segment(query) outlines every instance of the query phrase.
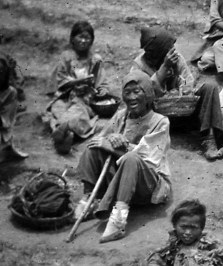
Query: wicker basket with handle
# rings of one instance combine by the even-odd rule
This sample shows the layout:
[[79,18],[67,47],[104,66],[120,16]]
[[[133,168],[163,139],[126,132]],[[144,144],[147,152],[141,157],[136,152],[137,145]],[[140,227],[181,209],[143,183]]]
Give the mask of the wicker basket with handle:
[[177,117],[188,116],[192,115],[195,110],[198,101],[200,97],[198,96],[172,96],[168,97],[163,97],[159,98],[154,101],[154,110],[157,112],[170,117]]
[[[48,173],[40,172],[28,181],[21,189],[18,195],[17,195],[12,199],[12,203],[8,206],[11,212],[14,219],[18,222],[24,226],[24,225],[38,229],[56,229],[68,224],[72,223],[74,221],[73,216],[74,210],[69,206],[67,210],[63,214],[62,216],[54,217],[33,217],[31,213],[29,212],[28,203],[25,197],[25,192],[27,188],[35,182],[40,182],[45,179],[49,180],[58,184],[61,188],[68,189],[67,182],[64,177],[59,175],[55,173]],[[22,205],[22,209],[19,211],[15,206],[15,199],[19,199],[19,201]]]

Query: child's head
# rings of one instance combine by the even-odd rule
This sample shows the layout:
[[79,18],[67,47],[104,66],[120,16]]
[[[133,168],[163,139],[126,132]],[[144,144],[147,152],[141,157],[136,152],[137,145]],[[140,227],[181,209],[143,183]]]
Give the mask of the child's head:
[[87,21],[77,21],[73,26],[70,35],[70,43],[73,47],[76,52],[84,52],[88,51],[93,43],[94,39],[94,30],[90,23]]
[[182,242],[187,245],[189,245],[193,243],[200,238],[202,232],[205,226],[206,220],[206,207],[197,200],[186,200],[188,201],[184,201],[178,205],[172,213],[171,221],[175,230],[176,230],[177,235]]

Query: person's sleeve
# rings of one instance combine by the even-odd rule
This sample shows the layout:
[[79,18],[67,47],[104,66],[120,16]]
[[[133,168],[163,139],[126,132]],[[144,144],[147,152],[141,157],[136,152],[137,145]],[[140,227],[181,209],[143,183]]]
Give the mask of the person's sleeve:
[[97,63],[98,65],[97,73],[92,73],[95,74],[95,89],[100,92],[100,90],[104,90],[108,92],[106,93],[109,93],[109,88],[108,83],[106,77],[106,73],[104,67],[104,63],[100,55],[96,55],[95,57],[95,61],[93,68],[94,70],[94,66],[96,66]]
[[169,121],[167,117],[163,117],[158,124],[153,132],[149,133],[145,133],[147,134],[141,138],[139,144],[132,150],[135,151],[140,155],[142,159],[151,164],[155,168],[159,167],[161,162],[166,155],[167,152],[170,146],[169,125]]
[[162,160],[167,156],[167,152],[170,146],[169,125],[169,121],[167,117],[163,117],[158,124],[154,130],[150,133],[147,132],[141,139],[139,143],[133,150],[134,151],[141,156],[142,159],[150,164],[152,168],[158,168],[160,165]]
[[61,57],[57,66],[55,70],[57,87],[57,90],[61,90],[63,86],[67,84],[69,82],[76,79],[72,76],[70,74],[70,59],[66,52],[65,52],[63,53],[62,53]]
[[166,86],[164,82],[163,85],[160,81],[159,74],[159,69],[158,71],[154,73],[151,77],[151,79],[153,82],[154,90],[155,94],[157,97],[161,97],[165,94],[167,90],[166,91]]
[[194,78],[189,67],[186,62],[186,61],[182,55],[180,54],[179,53],[179,57],[177,65],[178,77],[178,85],[179,89],[181,86],[183,90],[183,93],[187,94],[193,91],[194,85]]

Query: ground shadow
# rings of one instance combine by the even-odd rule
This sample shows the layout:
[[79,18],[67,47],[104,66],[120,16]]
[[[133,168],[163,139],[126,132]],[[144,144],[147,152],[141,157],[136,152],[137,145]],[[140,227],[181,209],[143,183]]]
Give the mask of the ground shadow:
[[[173,196],[172,194],[169,200],[166,204],[152,204],[141,206],[136,206],[138,205],[131,206],[128,218],[127,235],[129,235],[133,232],[136,232],[138,229],[154,220],[154,219],[158,219],[166,217],[167,215],[166,211],[172,203],[173,201]],[[97,232],[102,233],[104,232],[107,222],[107,220],[100,222],[97,228]]]
[[170,118],[170,127],[171,147],[174,149],[185,149],[191,151],[196,151],[200,150],[200,140],[199,123],[198,121],[190,116],[188,117],[180,117]]

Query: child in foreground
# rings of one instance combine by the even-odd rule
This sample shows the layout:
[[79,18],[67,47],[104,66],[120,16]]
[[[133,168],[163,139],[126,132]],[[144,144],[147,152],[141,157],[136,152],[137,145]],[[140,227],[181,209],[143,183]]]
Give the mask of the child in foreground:
[[194,266],[198,265],[213,266],[223,265],[223,249],[220,249],[217,241],[209,238],[206,233],[202,232],[205,226],[206,218],[206,207],[197,200],[184,201],[178,205],[172,214],[171,220],[174,230],[169,233],[170,235],[167,245],[163,248],[159,249],[153,253],[149,255],[143,263],[143,265],[152,266]]

